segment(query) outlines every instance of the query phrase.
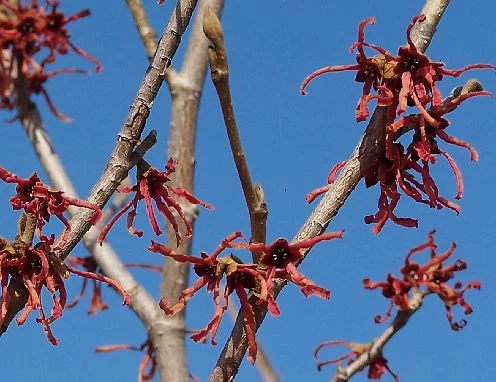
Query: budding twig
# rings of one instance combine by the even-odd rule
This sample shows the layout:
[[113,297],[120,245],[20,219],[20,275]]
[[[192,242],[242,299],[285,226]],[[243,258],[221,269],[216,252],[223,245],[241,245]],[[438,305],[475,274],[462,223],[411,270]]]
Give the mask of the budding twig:
[[[266,239],[266,230],[267,208],[261,186],[257,184],[254,187],[250,174],[248,165],[237,126],[232,100],[229,83],[229,74],[226,49],[224,42],[222,27],[219,20],[212,11],[206,9],[203,20],[203,29],[207,38],[214,44],[209,49],[209,61],[211,69],[211,77],[219,98],[232,153],[245,198],[250,217],[252,242],[265,243]],[[261,254],[254,254],[254,262],[258,262]]]

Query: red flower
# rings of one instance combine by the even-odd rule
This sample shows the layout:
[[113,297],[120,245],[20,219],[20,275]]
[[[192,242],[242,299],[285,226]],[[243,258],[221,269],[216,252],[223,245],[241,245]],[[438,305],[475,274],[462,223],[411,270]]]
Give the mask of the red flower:
[[[430,165],[437,162],[436,154],[443,156],[448,162],[454,174],[456,182],[456,190],[455,199],[461,199],[464,187],[461,173],[456,163],[449,153],[440,148],[436,139],[437,137],[446,142],[470,150],[471,161],[478,161],[478,152],[467,143],[446,133],[446,129],[450,122],[443,118],[444,114],[454,109],[465,100],[473,97],[490,95],[490,93],[482,91],[478,91],[459,96],[442,106],[431,110],[431,114],[438,120],[437,127],[426,122],[424,116],[420,114],[403,117],[387,127],[385,156],[377,160],[376,164],[370,167],[365,174],[365,183],[367,188],[379,183],[381,190],[381,195],[379,199],[379,210],[376,215],[372,215],[365,218],[365,223],[377,223],[372,232],[378,233],[389,218],[397,224],[409,227],[417,227],[417,221],[409,218],[396,218],[393,212],[400,198],[399,190],[419,203],[427,204],[432,208],[440,209],[446,207],[453,210],[458,214],[461,210],[458,205],[439,195],[439,190],[430,172]],[[402,144],[393,142],[398,131],[404,128],[415,129],[412,140],[405,153]]]
[[[386,148],[385,157],[380,158],[366,171],[365,180],[367,188],[379,183],[381,191],[378,202],[378,213],[365,217],[365,223],[376,223],[373,232],[378,234],[388,219],[398,224],[408,227],[417,227],[418,223],[415,219],[397,217],[394,212],[400,198],[400,191],[417,201],[438,209],[446,207],[460,212],[459,206],[439,195],[438,188],[430,173],[429,165],[437,161],[436,155],[441,155],[447,160],[455,176],[457,187],[455,198],[460,199],[463,193],[463,183],[460,170],[449,153],[439,148],[436,138],[470,150],[472,160],[476,161],[478,157],[477,152],[467,143],[446,133],[449,122],[443,116],[453,110],[465,100],[472,97],[490,95],[489,91],[476,91],[466,94],[457,94],[444,101],[436,85],[445,75],[457,77],[467,71],[475,69],[496,69],[496,66],[488,64],[472,64],[458,70],[445,69],[442,62],[433,62],[426,56],[418,51],[410,37],[410,33],[415,23],[425,21],[425,16],[421,15],[414,18],[407,28],[407,45],[400,47],[397,56],[393,56],[383,48],[364,41],[364,30],[367,24],[373,24],[376,19],[370,18],[360,23],[357,41],[350,47],[350,51],[357,50],[357,65],[334,66],[323,68],[311,74],[302,82],[301,91],[305,95],[305,87],[316,77],[324,73],[347,70],[357,70],[356,81],[364,83],[363,91],[356,110],[357,121],[365,120],[368,116],[367,104],[373,99],[378,99],[378,105],[388,107],[387,115],[388,123],[385,140]],[[329,173],[327,185],[310,192],[306,198],[309,203],[329,189],[337,172],[344,166],[346,162],[339,162]],[[405,151],[400,144],[393,142],[408,130],[414,130],[412,141]],[[395,120],[396,116],[405,112],[408,105],[417,107],[420,114],[405,116]],[[379,55],[372,58],[365,57],[364,46],[375,50]],[[370,94],[372,88],[376,90],[377,94]]]
[[71,48],[75,53],[91,62],[95,65],[97,73],[102,71],[102,66],[98,60],[73,44],[70,40],[70,35],[67,28],[67,24],[90,15],[90,9],[84,9],[73,15],[67,16],[62,12],[58,10],[59,2],[58,0],[49,0],[48,3],[52,8],[50,13],[46,14],[46,28],[43,29],[43,38],[42,45],[49,49],[49,55],[43,60],[42,64],[53,62],[55,59],[55,53],[66,55]]
[[[375,24],[375,18],[371,17],[360,23],[357,42],[353,43],[350,48],[350,52],[357,50],[357,64],[353,65],[333,66],[325,67],[316,71],[305,78],[300,88],[301,94],[306,95],[305,88],[313,79],[325,73],[350,70],[357,71],[355,81],[364,83],[362,94],[356,109],[356,121],[364,121],[368,116],[367,104],[370,100],[375,98],[379,99],[379,105],[389,106],[390,112],[388,116],[394,118],[394,110],[399,115],[406,111],[407,105],[411,106],[415,105],[427,121],[437,127],[436,122],[425,108],[429,104],[434,108],[441,106],[443,100],[441,94],[436,85],[444,76],[458,77],[465,72],[475,69],[496,69],[496,66],[489,64],[471,64],[457,70],[444,69],[444,63],[431,61],[428,57],[418,51],[410,37],[410,33],[415,23],[425,21],[425,14],[413,18],[406,31],[408,45],[400,47],[397,56],[393,56],[382,47],[368,43],[364,41],[364,31],[366,24]],[[370,58],[366,57],[363,47],[370,47],[380,55]],[[369,95],[372,88],[380,93],[376,95]]]
[[[54,236],[50,238],[44,238],[32,248],[23,248],[15,243],[11,243],[3,239],[1,240],[0,255],[0,283],[2,290],[2,304],[0,308],[0,325],[5,318],[10,302],[8,287],[9,278],[14,278],[22,282],[28,291],[29,296],[23,311],[16,321],[18,325],[23,325],[33,310],[37,309],[39,317],[35,320],[42,325],[48,339],[53,345],[57,345],[58,341],[52,333],[50,326],[53,322],[62,316],[63,311],[66,306],[67,296],[64,279],[68,278],[70,273],[86,278],[105,282],[114,287],[124,298],[124,305],[129,305],[129,297],[119,284],[109,278],[89,272],[80,272],[68,267],[53,254],[53,247]],[[46,317],[42,302],[42,288],[46,288],[52,297],[53,303],[50,316]]]
[[[365,289],[381,289],[384,296],[391,300],[391,306],[384,318],[379,316],[375,317],[375,322],[383,322],[390,317],[392,306],[396,305],[400,310],[405,311],[409,309],[408,304],[409,292],[413,289],[420,291],[425,295],[436,294],[444,302],[449,323],[453,330],[458,330],[465,326],[467,320],[463,319],[459,322],[453,322],[452,306],[459,305],[466,315],[472,313],[472,309],[464,299],[464,292],[473,289],[480,289],[481,283],[473,280],[464,287],[461,282],[456,282],[454,286],[450,286],[446,283],[453,278],[455,272],[467,269],[466,263],[462,260],[457,260],[452,266],[443,264],[452,254],[456,247],[455,243],[445,252],[441,254],[436,253],[437,247],[433,240],[434,231],[429,233],[427,242],[416,247],[409,251],[405,259],[405,265],[401,268],[402,280],[389,274],[386,282],[372,282],[369,278],[363,280]],[[429,249],[430,257],[428,262],[422,266],[415,262],[411,262],[411,256]]]
[[316,189],[311,191],[311,192],[306,195],[305,199],[307,203],[311,203],[316,198],[321,195],[327,192],[331,187],[337,174],[347,163],[346,159],[345,161],[338,162],[331,170],[328,175],[327,181],[327,185]]
[[[108,305],[103,301],[101,293],[101,281],[92,278],[93,286],[93,291],[91,296],[90,305],[88,312],[89,315],[93,315],[100,311],[108,310]],[[80,267],[91,273],[100,274],[99,267],[91,256],[85,257],[68,256],[66,260],[68,264],[71,268]],[[83,278],[79,294],[69,303],[65,307],[70,308],[75,307],[81,299],[86,289],[88,278]]]
[[[279,315],[279,310],[275,300],[267,286],[267,276],[265,271],[254,264],[244,264],[233,255],[218,259],[218,257],[224,249],[235,247],[233,241],[242,236],[240,232],[234,232],[223,240],[216,250],[209,255],[203,251],[199,257],[180,254],[160,244],[153,242],[148,249],[153,252],[161,254],[180,262],[194,264],[193,268],[199,278],[191,287],[183,291],[178,302],[171,306],[165,298],[160,299],[160,306],[168,316],[183,310],[187,301],[206,285],[207,292],[213,292],[213,297],[215,308],[214,316],[204,329],[193,331],[191,338],[196,342],[205,342],[210,333],[212,345],[216,345],[215,337],[224,313],[228,307],[230,295],[235,291],[239,299],[244,316],[244,326],[249,348],[248,359],[253,364],[256,358],[257,348],[255,338],[256,326],[254,314],[245,289],[252,290],[259,286],[257,304],[267,303],[269,308],[273,315]],[[224,276],[226,277],[226,286],[223,294],[224,304],[222,304],[220,296],[221,281]]]
[[[0,42],[3,49],[12,48],[12,58],[21,53],[26,63],[31,64],[34,54],[48,48],[48,54],[41,62],[41,66],[55,61],[55,53],[66,55],[70,48],[79,55],[95,64],[97,73],[102,70],[99,61],[71,43],[67,24],[90,15],[90,11],[85,9],[71,16],[65,16],[63,12],[58,10],[59,0],[46,0],[47,7],[39,5],[38,0],[30,0],[30,6],[19,3],[13,6],[10,1],[2,0],[1,5],[5,8],[6,18],[0,24]],[[48,7],[52,8],[48,11]]]
[[60,69],[49,72],[43,71],[43,67],[36,66],[38,67],[32,71],[28,71],[25,73],[26,77],[27,88],[30,93],[37,94],[41,93],[45,100],[51,112],[60,120],[64,122],[71,122],[72,120],[57,110],[44,85],[49,79],[59,74],[68,73],[86,73],[88,72],[83,70],[77,69]]
[[12,109],[14,104],[12,97],[12,85],[16,68],[25,76],[28,94],[42,94],[51,110],[55,116],[65,122],[71,121],[66,117],[57,111],[43,85],[50,78],[60,73],[86,73],[86,71],[75,69],[60,69],[53,71],[47,71],[47,66],[56,60],[57,55],[65,55],[71,50],[96,65],[96,72],[100,72],[102,68],[98,60],[73,44],[66,25],[91,14],[87,8],[71,16],[66,16],[58,10],[59,0],[46,0],[46,6],[41,6],[37,0],[13,2],[6,0],[0,0],[3,13],[3,17],[0,23],[0,85],[1,99],[0,108]]
[[[341,361],[348,360],[348,364],[350,364],[356,360],[360,355],[366,352],[369,352],[371,348],[371,344],[365,344],[353,343],[341,340],[332,340],[324,343],[318,346],[314,353],[315,360],[317,359],[320,351],[324,348],[329,346],[340,345],[345,346],[351,349],[351,351],[344,355],[336,359],[317,363],[318,370],[320,371],[322,367],[331,364],[340,363]],[[383,356],[380,352],[378,356],[377,356],[368,363],[369,368],[367,378],[376,380],[381,379],[382,375],[387,371],[393,378],[395,382],[399,382],[398,376],[392,372],[388,365],[388,361]]]
[[[457,214],[461,211],[459,206],[446,198],[440,195],[438,187],[430,172],[430,166],[438,161],[436,156],[440,155],[446,159],[454,174],[456,182],[456,190],[455,199],[461,199],[464,187],[461,173],[456,163],[449,153],[441,149],[437,141],[438,137],[447,143],[466,148],[470,153],[471,161],[478,161],[478,154],[476,150],[464,141],[450,135],[446,132],[449,122],[443,116],[457,107],[464,101],[473,97],[491,95],[487,91],[475,91],[470,93],[459,95],[440,106],[429,111],[438,122],[436,128],[427,122],[422,114],[403,116],[386,128],[386,152],[366,172],[364,176],[365,184],[367,189],[379,183],[380,193],[378,201],[378,213],[364,217],[367,224],[376,223],[372,231],[375,235],[380,232],[387,221],[391,220],[396,224],[408,227],[418,227],[418,221],[414,219],[397,217],[394,211],[400,199],[401,192],[420,203],[428,205],[432,208],[441,209],[445,207],[454,210]],[[347,162],[343,161],[338,163],[331,171],[328,178],[328,185],[319,188],[309,193],[306,198],[309,203],[330,188],[336,174]],[[405,152],[402,144],[393,142],[402,130],[414,130],[412,141]]]
[[95,352],[100,353],[117,351],[124,350],[131,350],[140,352],[144,353],[144,354],[139,366],[138,378],[138,382],[143,382],[152,380],[156,372],[157,365],[156,354],[152,343],[149,337],[144,343],[137,347],[129,345],[106,345],[95,348]]
[[156,235],[162,234],[156,218],[152,203],[155,202],[158,210],[169,222],[173,227],[176,234],[176,243],[178,246],[181,240],[178,223],[171,209],[177,213],[183,222],[186,228],[186,237],[192,236],[192,229],[184,214],[180,204],[175,200],[173,196],[181,198],[192,204],[200,205],[208,209],[213,209],[213,206],[202,201],[183,189],[179,188],[175,188],[167,184],[171,180],[169,177],[175,170],[176,163],[171,157],[167,163],[165,171],[161,172],[147,165],[143,167],[138,166],[138,183],[131,187],[120,188],[119,192],[125,193],[136,192],[133,200],[129,203],[107,224],[98,237],[97,242],[101,244],[112,227],[122,215],[132,208],[127,217],[127,224],[129,232],[139,237],[143,235],[143,231],[133,228],[134,219],[137,214],[138,201],[144,199],[148,216],[153,230]]
[[363,47],[364,45],[373,47],[377,50],[382,51],[382,48],[370,44],[364,43],[364,30],[367,24],[374,24],[376,20],[372,16],[360,23],[358,31],[358,37],[357,42],[352,44],[349,50],[352,52],[357,48],[357,53],[356,58],[357,64],[349,65],[328,66],[320,69],[312,73],[304,79],[300,87],[300,91],[302,95],[306,95],[306,88],[311,81],[317,77],[323,74],[342,71],[357,71],[355,81],[364,84],[361,97],[356,108],[356,122],[365,121],[369,114],[367,107],[368,102],[375,98],[381,98],[378,96],[369,96],[371,89],[378,90],[381,84],[383,78],[384,58],[376,57],[369,58],[365,55]]
[[7,183],[16,183],[16,194],[9,200],[14,210],[23,210],[27,213],[32,213],[36,215],[37,221],[37,228],[36,233],[38,237],[42,238],[46,237],[42,235],[41,231],[43,227],[50,219],[53,214],[65,225],[66,229],[62,242],[58,244],[61,245],[69,232],[71,228],[69,222],[63,214],[71,206],[84,207],[95,211],[92,221],[93,225],[100,219],[101,215],[100,208],[95,204],[89,202],[66,196],[60,191],[51,190],[50,188],[41,182],[37,174],[33,173],[29,178],[24,179],[0,167],[0,179]]
[[399,89],[397,114],[405,113],[407,104],[412,102],[418,107],[421,114],[425,117],[428,122],[432,123],[430,114],[426,111],[425,107],[429,102],[433,108],[441,106],[443,99],[441,94],[435,83],[443,79],[443,75],[458,77],[467,71],[475,69],[496,69],[496,66],[488,64],[474,64],[468,65],[461,69],[455,70],[445,69],[443,62],[433,62],[426,56],[417,50],[410,37],[410,33],[415,23],[425,21],[425,15],[419,15],[414,18],[407,28],[406,33],[407,41],[408,45],[400,47],[396,57],[387,56],[385,60],[391,60],[396,62],[393,72],[401,78],[401,88]]
[[318,286],[312,281],[298,271],[297,266],[304,256],[301,250],[306,249],[308,250],[321,241],[342,238],[344,231],[343,231],[322,234],[309,239],[291,244],[284,238],[280,238],[268,245],[261,243],[229,243],[228,246],[232,248],[243,248],[255,253],[262,253],[260,263],[268,267],[267,272],[267,280],[269,284],[269,290],[272,289],[273,278],[283,278],[287,279],[300,287],[302,292],[305,296],[316,295],[324,299],[330,299],[330,291],[324,288]]

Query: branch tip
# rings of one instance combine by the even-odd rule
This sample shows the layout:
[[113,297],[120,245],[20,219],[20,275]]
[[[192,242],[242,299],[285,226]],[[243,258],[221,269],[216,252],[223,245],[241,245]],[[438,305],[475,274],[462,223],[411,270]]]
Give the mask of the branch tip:
[[223,30],[219,19],[215,13],[209,8],[211,7],[206,7],[203,18],[203,30],[206,36],[214,45],[216,49],[220,46],[224,46]]

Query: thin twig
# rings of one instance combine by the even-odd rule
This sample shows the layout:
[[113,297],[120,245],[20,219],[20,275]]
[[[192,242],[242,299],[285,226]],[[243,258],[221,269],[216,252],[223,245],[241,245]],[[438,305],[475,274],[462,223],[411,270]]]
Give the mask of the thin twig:
[[[195,145],[198,109],[207,66],[207,55],[208,41],[203,33],[202,22],[204,9],[207,5],[219,18],[223,6],[224,0],[201,0],[198,7],[196,18],[186,52],[182,68],[179,73],[169,69],[166,78],[172,97],[171,118],[168,148],[168,155],[178,160],[174,181],[176,185],[188,191],[193,192],[194,185]],[[184,337],[185,329],[185,309],[168,319],[175,322],[172,331],[164,336],[164,340],[160,345],[167,349],[167,369],[159,373],[167,380],[183,380],[187,372],[187,367]],[[161,296],[165,297],[170,301],[177,301],[182,291],[188,286],[189,265],[166,259],[164,267],[161,291]],[[141,31],[147,31],[151,30],[142,6],[140,0],[126,0],[129,6],[142,40],[149,56],[151,51],[156,49]],[[259,348],[260,354],[256,364],[265,381],[270,382],[279,380],[263,350]],[[185,211],[189,223],[193,227],[197,214],[197,209],[182,207]],[[184,238],[178,250],[182,253],[191,254],[191,239]],[[174,242],[175,232],[168,226],[167,238],[169,243]],[[263,190],[256,184],[255,193],[260,194]],[[257,199],[263,201],[263,194]],[[257,208],[256,213],[260,213],[261,209]],[[134,10],[129,4],[134,3]],[[265,240],[265,236],[257,235]]]
[[[213,12],[206,10],[203,21],[203,28],[206,36],[212,42],[213,46],[209,48],[209,61],[211,69],[211,78],[217,92],[221,106],[227,133],[233,157],[241,184],[247,207],[250,215],[251,235],[251,241],[261,243],[265,243],[266,239],[266,230],[267,208],[264,198],[263,190],[259,184],[253,185],[248,165],[237,126],[230,89],[228,63],[222,28],[219,20]],[[254,254],[254,262],[258,263],[260,258],[260,254]]]
[[[126,0],[129,9],[134,21],[149,60],[152,60],[158,46],[156,38],[156,34],[153,28],[150,24],[147,17],[145,9],[142,4],[141,0]],[[169,84],[177,77],[177,73],[171,65],[165,74],[165,81]]]
[[[386,119],[386,107],[377,107],[364,134],[358,143],[347,163],[333,185],[311,214],[295,236],[293,243],[309,239],[323,233],[360,180],[363,174],[378,157],[384,153],[384,142]],[[247,348],[247,344],[243,322],[243,311],[239,312],[235,325],[209,378],[209,382],[232,381],[236,375]],[[440,19],[449,3],[449,0],[427,0],[421,13],[426,15],[425,27],[415,28],[411,34],[412,40],[422,53],[430,43]],[[258,328],[267,313],[266,307],[257,306],[253,304],[256,322]],[[274,294],[278,295],[284,286],[285,282],[278,282],[275,287]]]
[[[194,159],[198,109],[207,66],[207,55],[208,41],[203,33],[202,22],[204,9],[207,6],[220,17],[224,2],[223,0],[201,0],[199,6],[181,71],[178,73],[170,68],[165,75],[172,96],[171,119],[168,149],[168,155],[176,159],[178,163],[174,179],[176,185],[188,191],[193,192],[194,184]],[[184,332],[186,327],[185,317],[186,311],[184,310],[172,316],[166,318],[170,321],[174,321],[173,329],[164,335],[163,342],[159,345],[167,350],[163,353],[164,360],[158,362],[160,375],[167,380],[184,380],[188,373]],[[170,301],[177,301],[181,293],[188,285],[189,271],[189,265],[167,259],[165,260],[161,290],[161,296],[166,298]],[[152,29],[148,22],[145,11],[140,0],[126,0],[148,55],[150,59],[156,49],[156,44],[150,37]],[[266,381],[277,381],[268,359],[263,363],[263,357],[256,363]],[[193,226],[197,216],[197,209],[182,204],[188,222]],[[182,253],[191,254],[191,239],[184,238],[178,250]],[[167,236],[167,242],[172,243],[175,237],[175,232],[168,225]],[[160,365],[167,366],[160,370]]]
[[141,39],[143,41],[148,58],[151,60],[156,51],[157,45],[157,37],[154,29],[150,26],[146,12],[142,4],[141,0],[126,0],[126,2],[133,18],[137,29]]

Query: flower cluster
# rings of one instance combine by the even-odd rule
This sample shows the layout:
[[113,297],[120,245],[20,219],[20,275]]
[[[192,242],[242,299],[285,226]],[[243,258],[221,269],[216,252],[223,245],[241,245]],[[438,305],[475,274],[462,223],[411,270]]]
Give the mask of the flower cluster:
[[68,29],[68,24],[90,15],[90,11],[86,9],[68,17],[58,9],[59,0],[45,0],[46,5],[40,5],[38,0],[26,0],[20,1],[0,0],[0,7],[1,15],[0,22],[0,85],[1,99],[0,108],[13,109],[12,89],[15,79],[21,72],[25,81],[24,86],[29,94],[41,94],[56,117],[66,122],[71,121],[56,109],[44,86],[47,80],[56,75],[63,73],[86,73],[86,71],[75,69],[61,69],[48,71],[47,67],[55,62],[58,55],[67,55],[71,50],[94,64],[98,73],[102,70],[99,61],[72,43]]
[[[160,302],[160,306],[168,316],[183,310],[187,302],[196,293],[205,286],[208,292],[213,292],[213,297],[215,308],[214,316],[204,329],[194,331],[191,337],[195,342],[205,342],[209,334],[212,344],[216,344],[215,337],[223,316],[228,307],[230,295],[235,292],[239,299],[244,316],[244,326],[249,348],[248,358],[252,364],[256,361],[257,347],[255,339],[256,326],[255,315],[246,290],[254,292],[253,302],[257,305],[265,303],[273,316],[278,316],[280,312],[273,294],[275,278],[286,279],[298,285],[305,296],[316,295],[328,300],[330,296],[329,291],[317,285],[299,272],[296,267],[303,258],[302,250],[311,248],[319,242],[336,238],[342,238],[343,231],[323,234],[310,239],[290,244],[283,237],[268,245],[260,243],[244,243],[236,240],[242,237],[241,232],[235,232],[225,238],[219,246],[210,254],[202,252],[200,257],[191,256],[178,253],[160,244],[153,242],[149,248],[151,252],[159,253],[180,262],[193,264],[193,268],[199,278],[191,287],[183,291],[179,300],[176,304],[172,305],[163,297]],[[260,264],[246,264],[234,255],[219,258],[220,254],[227,248],[238,249],[244,249],[255,252],[262,253]],[[221,299],[221,280],[225,277],[226,283],[223,293],[223,303]]]
[[41,231],[45,224],[49,222],[51,215],[55,216],[65,225],[66,229],[59,246],[63,244],[71,228],[70,224],[64,214],[70,206],[74,206],[86,208],[96,211],[90,223],[95,224],[101,218],[101,210],[97,205],[92,203],[67,196],[62,192],[51,189],[40,181],[40,179],[35,172],[28,179],[21,178],[1,167],[0,168],[0,179],[6,183],[11,183],[16,184],[16,194],[9,200],[14,210],[23,210],[27,214],[34,214],[36,217],[36,234],[40,239],[48,240],[47,236],[43,235]]
[[[317,365],[319,372],[324,366],[339,363],[342,361],[348,360],[348,364],[352,363],[363,354],[369,352],[372,346],[371,344],[367,344],[351,343],[347,341],[339,340],[333,340],[320,344],[314,352],[314,358],[317,359],[319,354],[322,349],[330,346],[339,345],[347,347],[351,349],[351,351],[344,355],[336,359],[320,362]],[[381,379],[382,375],[387,371],[393,378],[395,382],[399,382],[399,378],[392,371],[388,365],[388,361],[384,357],[380,351],[379,354],[368,363],[368,369],[367,378],[375,380]]]
[[[315,78],[321,74],[348,70],[357,71],[355,81],[363,83],[363,90],[355,112],[357,121],[365,121],[369,115],[368,104],[373,99],[378,99],[378,105],[387,108],[387,124],[384,142],[385,152],[365,173],[365,183],[368,188],[378,183],[380,187],[380,195],[378,203],[378,212],[365,218],[365,223],[376,223],[373,232],[378,234],[388,219],[407,227],[417,227],[417,220],[409,218],[399,218],[395,215],[394,210],[400,198],[400,191],[416,201],[438,209],[445,207],[452,209],[458,213],[460,209],[456,204],[439,195],[438,188],[430,173],[430,166],[436,162],[438,154],[447,160],[455,175],[457,186],[456,199],[460,199],[463,192],[463,186],[461,174],[453,158],[438,146],[437,138],[447,143],[465,148],[470,151],[472,161],[477,161],[478,157],[477,152],[467,143],[445,132],[450,123],[443,117],[467,99],[473,97],[491,95],[480,88],[475,88],[444,100],[437,84],[445,76],[458,77],[465,72],[475,69],[496,69],[496,66],[488,64],[471,64],[457,70],[445,69],[443,62],[433,62],[416,48],[411,39],[410,33],[414,25],[425,20],[425,16],[421,15],[414,18],[407,28],[407,45],[400,47],[396,56],[389,53],[383,48],[364,41],[366,25],[375,23],[375,18],[368,18],[359,25],[358,40],[350,46],[350,52],[357,51],[357,64],[325,67],[309,75],[301,85],[301,93],[306,95],[305,88]],[[341,161],[329,174],[328,185],[312,191],[307,197],[308,202],[328,190],[338,170],[345,166]],[[406,148],[395,142],[399,137],[409,131],[413,131],[412,141]],[[365,46],[379,53],[373,57],[367,57],[364,50]],[[416,114],[404,115],[408,106],[416,107]],[[373,88],[377,94],[370,94]]]
[[[52,333],[50,326],[54,321],[61,317],[64,309],[67,305],[67,295],[65,285],[65,280],[72,273],[84,278],[107,283],[116,289],[124,298],[124,305],[129,305],[129,297],[119,284],[109,278],[90,272],[81,272],[69,267],[53,253],[53,247],[54,237],[44,238],[33,247],[19,239],[25,234],[20,234],[13,243],[0,237],[0,278],[1,292],[0,323],[5,320],[10,303],[10,295],[8,289],[9,282],[12,278],[23,284],[28,292],[28,298],[23,311],[16,321],[18,325],[23,325],[33,310],[38,310],[38,316],[36,321],[42,325],[48,339],[53,345],[57,345],[58,341]],[[45,287],[52,297],[53,303],[50,315],[47,317],[42,304],[42,291]],[[34,232],[34,220],[32,215],[23,215],[19,225],[21,231],[29,230],[30,225]]]
[[[464,287],[462,283],[458,281],[453,286],[447,285],[448,281],[454,278],[455,272],[464,270],[468,267],[463,260],[459,259],[453,264],[448,265],[444,264],[454,251],[456,247],[455,242],[445,253],[437,254],[437,246],[434,242],[434,231],[429,233],[427,242],[410,250],[406,256],[404,265],[400,270],[402,277],[398,278],[389,273],[386,281],[374,282],[367,278],[363,280],[365,289],[381,289],[384,297],[390,299],[390,307],[384,316],[375,316],[375,322],[380,323],[389,319],[394,306],[403,311],[409,311],[409,296],[410,292],[422,293],[422,295],[435,294],[442,300],[445,306],[447,318],[452,329],[457,331],[466,325],[466,320],[462,319],[459,323],[453,320],[452,308],[458,304],[466,315],[472,313],[472,308],[464,299],[465,291],[474,289],[479,290],[482,284],[478,281],[471,281]],[[429,260],[424,266],[410,260],[412,256],[426,250],[430,252]]]
[[157,221],[153,207],[154,201],[158,210],[167,220],[172,226],[176,234],[176,243],[178,246],[181,240],[178,223],[174,213],[178,215],[183,222],[186,228],[186,237],[192,236],[192,227],[185,216],[180,204],[174,198],[174,196],[181,198],[192,204],[200,205],[208,209],[213,209],[213,206],[202,201],[183,189],[173,187],[168,184],[171,181],[170,176],[175,170],[176,163],[171,157],[167,163],[164,171],[159,171],[143,161],[138,164],[137,169],[137,184],[131,187],[124,187],[117,191],[124,193],[136,192],[134,198],[107,224],[98,237],[97,242],[101,244],[104,240],[110,230],[120,217],[132,208],[127,217],[127,226],[130,233],[139,237],[143,235],[142,231],[133,227],[133,223],[137,214],[138,202],[144,199],[149,220],[153,230],[156,235],[161,235],[162,233]]

